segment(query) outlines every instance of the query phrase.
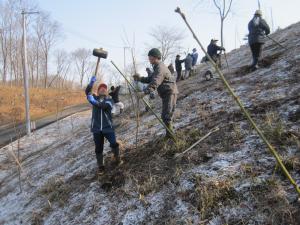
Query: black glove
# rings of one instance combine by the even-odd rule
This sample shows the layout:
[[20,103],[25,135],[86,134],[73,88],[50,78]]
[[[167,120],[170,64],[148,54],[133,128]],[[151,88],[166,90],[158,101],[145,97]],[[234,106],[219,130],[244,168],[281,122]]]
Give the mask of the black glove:
[[144,88],[144,93],[145,95],[149,95],[150,99],[155,99],[155,93],[149,89],[147,87],[145,90]]
[[155,93],[154,92],[150,92],[149,97],[150,95],[150,99],[155,99]]

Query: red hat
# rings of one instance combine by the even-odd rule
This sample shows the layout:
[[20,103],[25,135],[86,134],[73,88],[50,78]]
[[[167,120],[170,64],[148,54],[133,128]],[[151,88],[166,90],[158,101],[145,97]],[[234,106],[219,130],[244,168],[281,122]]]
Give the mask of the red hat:
[[108,88],[106,84],[102,83],[101,83],[98,88],[98,92],[100,89],[101,88],[105,88],[107,91],[107,87]]

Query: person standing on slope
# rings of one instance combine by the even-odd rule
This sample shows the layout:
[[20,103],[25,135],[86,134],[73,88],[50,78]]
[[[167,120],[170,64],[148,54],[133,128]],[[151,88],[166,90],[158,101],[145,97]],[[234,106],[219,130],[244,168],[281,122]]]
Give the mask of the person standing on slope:
[[192,63],[192,68],[194,69],[197,63],[198,57],[198,53],[196,48],[195,47],[192,51],[192,60],[193,58]]
[[218,66],[220,69],[221,67],[221,52],[226,50],[225,49],[225,48],[221,46],[218,46],[217,44],[218,40],[216,39],[212,39],[210,43],[207,48],[207,52],[208,54]]
[[113,116],[116,113],[117,109],[119,110],[120,114],[122,113],[124,109],[124,105],[119,99],[119,92],[121,88],[120,84],[119,86],[116,87],[112,86],[111,87],[111,92],[108,94],[113,98],[111,99],[115,102],[114,103],[112,111]]
[[185,60],[184,59],[182,60],[180,59],[180,55],[177,55],[175,61],[175,68],[177,73],[177,77],[176,81],[179,82],[177,81],[181,80],[182,76],[182,62],[183,64]]
[[112,120],[112,116],[111,111],[112,111],[113,103],[112,99],[108,98],[107,84],[102,83],[99,85],[97,91],[97,95],[92,94],[92,88],[97,78],[93,76],[90,81],[85,91],[88,100],[93,107],[92,111],[91,132],[93,133],[93,137],[95,145],[95,150],[98,167],[98,172],[101,176],[105,171],[103,156],[104,138],[106,138],[110,144],[110,146],[114,155],[114,158],[116,165],[120,165],[122,161],[120,159],[119,150],[119,146],[118,142],[117,142]]
[[265,42],[265,36],[269,34],[270,34],[270,28],[266,21],[262,18],[262,12],[261,10],[257,10],[254,15],[253,19],[249,22],[248,27],[249,32],[248,39],[249,44],[252,54],[253,61],[251,67],[254,70],[259,69],[258,65],[259,57],[261,56],[262,48],[262,47]]
[[[154,97],[154,92],[157,88],[158,93],[162,100],[162,112],[161,116],[163,121],[170,131],[173,132],[173,128],[172,124],[173,116],[175,110],[178,92],[175,77],[173,77],[169,70],[164,64],[161,60],[161,52],[156,48],[154,48],[149,51],[148,56],[149,62],[153,65],[153,70],[151,80],[147,77],[141,77],[138,73],[133,76],[135,81],[139,81],[143,83],[148,83],[148,86],[144,90],[144,94]],[[166,129],[166,137],[171,139],[172,134]]]
[[186,79],[191,75],[192,65],[192,63],[193,59],[191,54],[189,52],[185,59],[184,63],[185,67],[185,72],[183,78]]

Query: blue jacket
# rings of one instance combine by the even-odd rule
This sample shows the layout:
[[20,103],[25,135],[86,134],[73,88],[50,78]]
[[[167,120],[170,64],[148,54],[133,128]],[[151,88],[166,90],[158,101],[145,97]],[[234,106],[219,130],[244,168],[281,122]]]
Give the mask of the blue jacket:
[[264,44],[265,42],[265,35],[268,35],[270,32],[270,28],[266,21],[260,17],[255,16],[249,23],[248,26],[249,33],[248,37],[248,41],[250,45],[254,44],[255,43],[259,43]]
[[[113,104],[113,100],[107,97],[101,98],[99,96],[93,95],[93,96],[97,102],[96,104],[92,104],[93,108],[92,111],[91,132],[96,133],[109,133],[114,132],[114,128],[112,120],[112,114],[111,112]],[[91,94],[92,86],[88,85],[85,91],[86,95],[87,95]]]
[[198,53],[196,52],[192,54],[192,60],[193,58],[192,62],[192,66],[195,66],[197,62],[198,57]]

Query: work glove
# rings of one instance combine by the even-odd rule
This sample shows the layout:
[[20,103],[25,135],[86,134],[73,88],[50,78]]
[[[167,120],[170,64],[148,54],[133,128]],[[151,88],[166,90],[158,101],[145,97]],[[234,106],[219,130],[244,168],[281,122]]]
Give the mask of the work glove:
[[94,105],[98,103],[98,102],[94,97],[93,95],[87,95],[87,98],[90,103]]
[[137,73],[133,75],[134,81],[140,81],[140,78],[141,80],[139,73],[138,75]]
[[90,80],[90,83],[88,84],[92,85],[96,82],[97,78],[96,80],[96,76],[92,76]]
[[155,97],[155,93],[149,89],[147,88],[146,88],[143,90],[145,95],[149,95],[150,99],[154,99]]
[[149,97],[150,95],[150,99],[155,99],[155,93],[154,92],[150,92]]

